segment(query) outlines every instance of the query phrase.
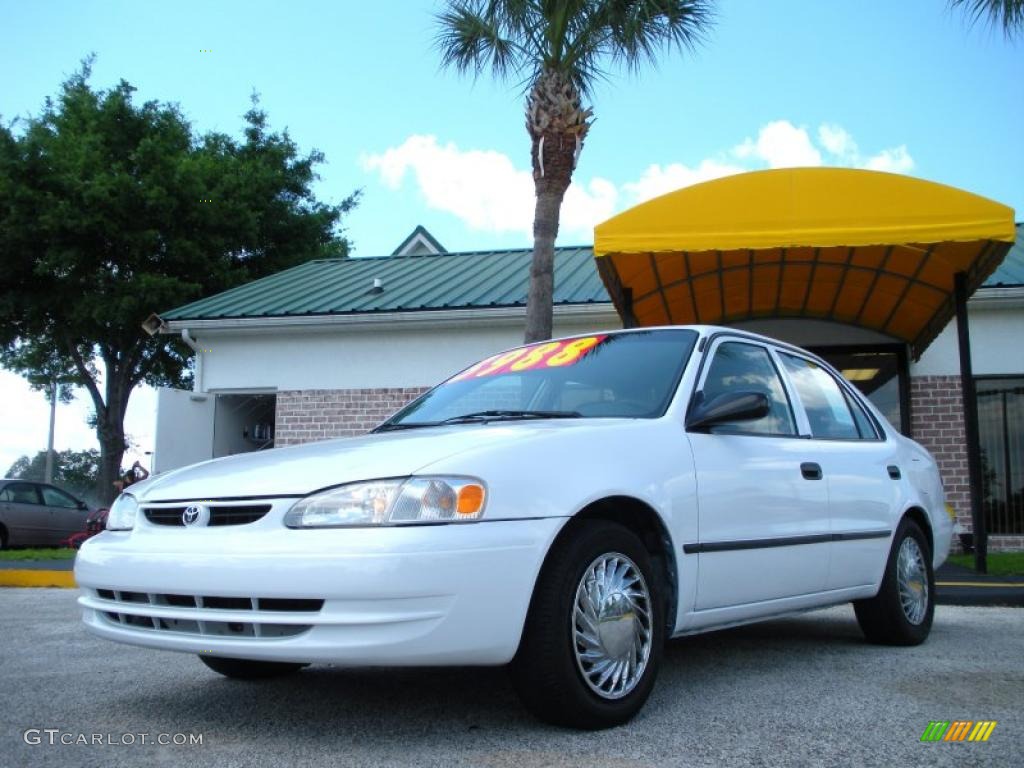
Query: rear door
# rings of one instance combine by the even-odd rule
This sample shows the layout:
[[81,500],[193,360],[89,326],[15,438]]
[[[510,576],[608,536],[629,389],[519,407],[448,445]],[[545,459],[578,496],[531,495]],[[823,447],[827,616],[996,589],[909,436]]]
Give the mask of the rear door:
[[41,503],[36,484],[18,481],[9,483],[0,492],[0,506],[3,510],[4,521],[9,533],[9,546],[45,546],[50,543],[49,522],[49,512]]
[[874,584],[882,574],[889,550],[893,522],[900,500],[902,475],[908,469],[899,465],[897,448],[859,403],[854,390],[833,373],[810,358],[788,351],[779,351],[778,358],[806,415],[814,451],[828,490],[832,540],[829,572],[826,587],[832,589]]
[[686,545],[683,551],[699,554],[696,610],[721,608],[817,592],[824,588],[827,576],[830,533],[826,485],[802,467],[812,461],[809,440],[799,437],[796,416],[769,347],[756,341],[725,336],[714,343],[705,357],[695,396],[709,400],[727,391],[757,391],[767,395],[772,411],[763,419],[713,427],[708,433],[688,432],[695,463],[698,494],[699,542]]
[[41,484],[39,488],[43,503],[49,509],[50,519],[50,525],[53,536],[57,542],[74,533],[84,531],[88,510],[80,508],[77,500],[66,493],[52,486]]

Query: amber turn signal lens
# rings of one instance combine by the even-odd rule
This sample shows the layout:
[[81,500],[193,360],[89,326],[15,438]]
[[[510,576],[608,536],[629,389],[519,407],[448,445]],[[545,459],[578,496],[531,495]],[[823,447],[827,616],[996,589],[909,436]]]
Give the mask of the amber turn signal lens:
[[483,507],[485,493],[482,486],[474,484],[468,484],[461,487],[458,493],[457,508],[458,515],[476,515]]

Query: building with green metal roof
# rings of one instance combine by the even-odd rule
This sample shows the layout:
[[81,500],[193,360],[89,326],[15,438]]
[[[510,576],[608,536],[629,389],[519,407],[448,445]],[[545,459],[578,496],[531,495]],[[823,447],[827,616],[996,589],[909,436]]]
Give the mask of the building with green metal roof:
[[[162,332],[180,334],[195,350],[195,392],[164,390],[159,393],[154,468],[159,471],[226,454],[365,432],[427,388],[479,359],[522,342],[531,250],[448,252],[423,227],[417,227],[390,256],[311,261],[237,288],[160,313],[156,324]],[[916,362],[908,359],[906,345],[869,329],[806,318],[767,317],[736,325],[814,349],[843,371],[898,426],[931,444],[951,481],[951,499],[966,494],[955,479],[966,454],[958,403],[959,365],[955,328],[947,327]],[[1024,424],[1002,418],[1008,413],[1024,414],[1024,379],[1024,243],[1020,238],[969,304],[974,370],[978,383],[982,438],[992,464],[1004,467],[1007,442],[1024,456]],[[557,247],[554,264],[554,325],[558,336],[622,327],[588,246]]]
[[[433,245],[440,245],[420,226],[393,255],[381,257],[314,260],[239,287],[160,314],[165,321],[274,318],[525,307],[531,251],[527,249],[449,253],[416,251],[416,255],[406,255],[402,250],[416,237],[428,238]],[[558,307],[610,305],[610,298],[599,276],[590,246],[556,248],[554,304]],[[1024,287],[1024,245],[1019,238],[1002,264],[985,284],[986,288]]]
[[[166,321],[230,318],[292,317],[372,313],[525,307],[531,253],[530,249],[418,255],[315,260],[161,314]],[[610,305],[609,297],[599,277],[590,247],[565,247],[556,249],[554,305]]]

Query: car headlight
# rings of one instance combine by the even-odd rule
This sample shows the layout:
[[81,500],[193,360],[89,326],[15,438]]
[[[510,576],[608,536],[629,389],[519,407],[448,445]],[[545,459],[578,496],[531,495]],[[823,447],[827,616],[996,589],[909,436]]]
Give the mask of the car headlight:
[[285,525],[292,528],[308,528],[410,524],[426,522],[456,522],[478,520],[482,517],[486,496],[486,490],[481,480],[461,477],[429,477],[419,477],[388,479],[348,484],[313,494],[298,501],[285,516]]
[[106,530],[131,530],[134,526],[139,504],[132,495],[127,493],[122,493],[116,498],[109,511],[106,524]]

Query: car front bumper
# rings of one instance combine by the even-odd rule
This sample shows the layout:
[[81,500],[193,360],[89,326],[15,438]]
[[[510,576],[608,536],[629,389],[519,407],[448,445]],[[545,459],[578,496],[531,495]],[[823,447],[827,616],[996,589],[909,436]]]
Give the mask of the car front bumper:
[[159,530],[147,525],[130,532],[107,532],[86,542],[76,559],[75,572],[85,626],[94,634],[116,641],[154,648],[258,660],[337,663],[348,666],[387,665],[504,664],[515,655],[536,578],[549,546],[566,519],[544,519],[380,528],[298,530],[260,525],[216,528]]

